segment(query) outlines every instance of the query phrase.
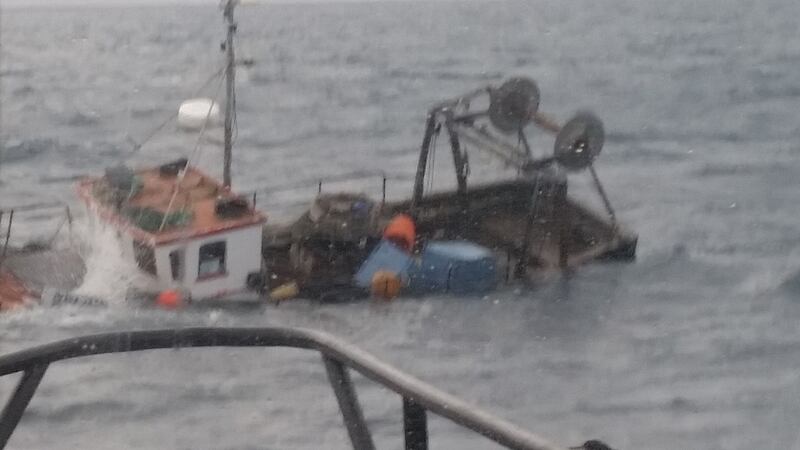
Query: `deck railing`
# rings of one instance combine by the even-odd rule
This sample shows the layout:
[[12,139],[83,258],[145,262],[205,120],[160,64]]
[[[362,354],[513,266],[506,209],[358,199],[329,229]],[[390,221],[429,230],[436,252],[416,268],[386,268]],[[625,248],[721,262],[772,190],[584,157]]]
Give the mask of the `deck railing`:
[[[358,171],[320,178],[307,179],[292,183],[285,183],[278,186],[266,186],[250,191],[242,195],[251,196],[254,207],[259,196],[266,196],[277,193],[286,192],[302,189],[309,189],[316,188],[316,194],[320,195],[326,186],[350,182],[369,180],[376,180],[381,182],[381,198],[380,205],[381,209],[387,202],[387,190],[389,186],[389,182],[400,181],[408,181],[412,179],[408,176],[400,175],[390,175],[382,171]],[[288,209],[308,205],[308,201],[303,201],[298,203],[285,204],[281,205],[271,205],[271,209],[276,207]]]
[[417,379],[385,363],[368,353],[329,334],[313,330],[293,328],[187,328],[146,331],[120,332],[93,335],[63,340],[10,354],[0,357],[0,377],[22,371],[22,377],[0,415],[0,449],[4,448],[18,424],[51,363],[67,359],[94,355],[160,349],[199,347],[288,347],[319,351],[321,355],[354,449],[369,450],[376,448],[364,417],[349,372],[352,369],[401,396],[403,400],[403,420],[406,450],[428,450],[427,412],[437,414],[486,437],[507,448],[530,450],[558,450],[562,448]]
[[73,215],[68,205],[60,202],[45,202],[43,203],[29,204],[10,207],[0,207],[0,230],[2,233],[0,240],[2,246],[0,249],[0,269],[5,261],[9,246],[15,214],[26,213],[32,212],[37,213],[44,210],[63,210],[63,217],[52,236],[44,243],[51,246],[66,223],[71,231],[73,223]]

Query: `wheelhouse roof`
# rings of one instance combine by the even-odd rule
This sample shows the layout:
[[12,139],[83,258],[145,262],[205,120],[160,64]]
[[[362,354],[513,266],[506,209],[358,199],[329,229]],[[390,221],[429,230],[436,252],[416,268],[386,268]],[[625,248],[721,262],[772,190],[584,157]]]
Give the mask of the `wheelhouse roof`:
[[188,213],[188,222],[182,225],[167,227],[159,231],[148,231],[139,227],[113,206],[100,200],[95,193],[95,189],[105,181],[105,177],[89,177],[81,180],[78,185],[78,192],[81,198],[103,218],[113,225],[126,230],[136,239],[150,245],[164,245],[178,240],[198,238],[264,223],[267,219],[251,205],[241,214],[231,218],[220,217],[215,211],[218,199],[234,199],[240,197],[224,187],[216,180],[193,167],[187,167],[184,177],[162,174],[158,167],[138,170],[134,172],[141,186],[126,202],[128,207],[147,208],[162,213],[182,211]]

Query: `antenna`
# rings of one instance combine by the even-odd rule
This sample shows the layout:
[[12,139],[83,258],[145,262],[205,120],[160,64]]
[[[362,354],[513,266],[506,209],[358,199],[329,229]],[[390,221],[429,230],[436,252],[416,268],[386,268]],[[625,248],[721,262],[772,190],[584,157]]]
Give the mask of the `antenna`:
[[223,185],[226,189],[231,187],[232,134],[233,119],[235,104],[235,62],[234,39],[237,26],[234,19],[234,9],[239,0],[225,0],[223,14],[227,24],[227,33],[224,48],[226,55],[225,77],[226,79],[226,98],[224,122],[224,154],[223,177]]

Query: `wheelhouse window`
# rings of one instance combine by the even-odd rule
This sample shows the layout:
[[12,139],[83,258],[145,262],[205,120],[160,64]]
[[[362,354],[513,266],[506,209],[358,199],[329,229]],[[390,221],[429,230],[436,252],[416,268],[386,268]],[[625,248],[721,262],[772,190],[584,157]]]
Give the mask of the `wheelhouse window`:
[[153,248],[139,241],[134,240],[133,243],[134,254],[138,267],[145,272],[156,276],[156,270],[155,253]]
[[223,241],[202,245],[199,250],[198,278],[201,279],[226,274],[226,243]]

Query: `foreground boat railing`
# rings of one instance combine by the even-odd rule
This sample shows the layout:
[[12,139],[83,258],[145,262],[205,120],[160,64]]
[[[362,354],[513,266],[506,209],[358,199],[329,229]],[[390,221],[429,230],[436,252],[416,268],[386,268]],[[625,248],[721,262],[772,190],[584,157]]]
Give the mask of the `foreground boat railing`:
[[406,450],[424,450],[428,449],[427,411],[437,414],[478,433],[508,448],[531,450],[557,450],[562,448],[473,406],[385,363],[368,353],[329,334],[313,330],[293,328],[187,328],[99,334],[64,340],[21,351],[0,357],[0,376],[23,372],[21,379],[0,415],[0,449],[5,447],[51,363],[62,360],[93,355],[157,349],[171,349],[183,347],[290,347],[320,351],[354,449],[375,449],[374,444],[359,404],[348,367],[402,396],[405,445]]

